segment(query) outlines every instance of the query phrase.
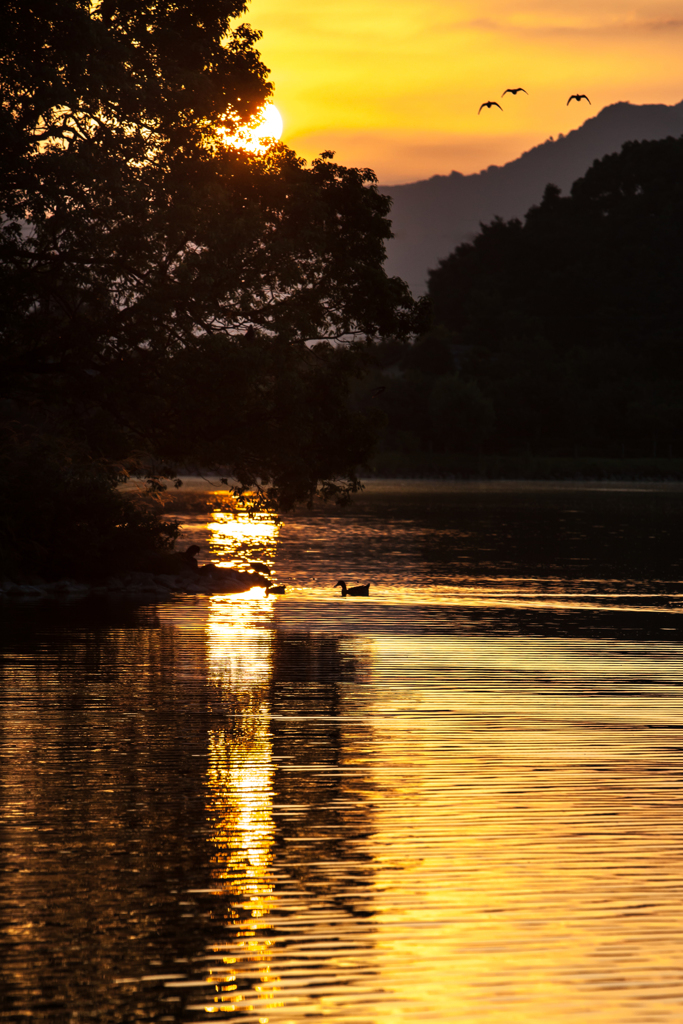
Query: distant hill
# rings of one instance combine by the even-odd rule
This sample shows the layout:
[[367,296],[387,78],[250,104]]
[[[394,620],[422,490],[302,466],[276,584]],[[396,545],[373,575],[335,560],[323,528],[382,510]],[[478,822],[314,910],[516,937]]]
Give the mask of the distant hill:
[[448,176],[439,175],[417,183],[381,188],[393,198],[392,215],[394,237],[387,245],[387,272],[405,279],[416,295],[426,292],[427,274],[459,244],[470,239],[478,232],[480,223],[487,223],[497,216],[507,219],[523,216],[530,206],[540,201],[546,184],[552,182],[566,193],[574,181],[585,173],[593,161],[618,150],[625,141],[651,140],[683,135],[683,102],[675,105],[638,105],[622,102],[607,107],[568,134],[535,147],[507,165],[491,167],[477,174],[464,175],[454,171]]

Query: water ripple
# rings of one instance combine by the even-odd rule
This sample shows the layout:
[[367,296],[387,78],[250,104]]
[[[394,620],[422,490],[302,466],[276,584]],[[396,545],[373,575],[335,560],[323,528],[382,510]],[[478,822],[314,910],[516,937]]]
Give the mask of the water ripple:
[[[629,552],[647,511],[647,530],[668,530],[675,494],[665,490],[656,518],[656,492],[533,491],[479,492],[440,487],[433,492],[385,489],[350,513],[325,512],[283,523],[276,556],[273,535],[261,524],[242,548],[222,523],[211,535],[222,551],[239,550],[242,560],[270,553],[290,585],[284,597],[196,597],[145,607],[99,604],[61,609],[9,608],[4,619],[0,687],[2,866],[0,874],[1,1020],[226,1021],[482,1022],[492,1024],[592,1021],[607,1024],[678,1021],[683,994],[682,931],[683,674],[677,553],[644,569]],[[576,571],[574,538],[594,523],[623,538],[622,573],[614,551],[594,553],[592,572]],[[573,523],[551,564],[520,531],[525,509],[534,531],[543,517],[557,525],[571,500]],[[342,562],[356,581],[383,573],[369,600],[345,601],[332,591]],[[468,575],[477,544],[505,554],[494,572],[490,550]],[[502,535],[513,538],[518,556],[499,544]]]

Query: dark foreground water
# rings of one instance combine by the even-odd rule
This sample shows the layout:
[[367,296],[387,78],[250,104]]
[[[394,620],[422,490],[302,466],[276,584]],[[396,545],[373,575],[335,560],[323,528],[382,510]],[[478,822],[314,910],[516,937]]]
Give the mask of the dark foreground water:
[[[144,607],[102,602],[2,607],[2,663],[0,679],[0,1020],[48,1022],[209,1021],[501,1022],[677,1022],[683,1018],[683,665],[681,661],[683,525],[682,489],[374,484],[350,512],[325,511],[276,524],[215,513],[208,522],[187,516],[185,535],[231,565],[272,556],[287,595],[183,598]],[[350,583],[371,581],[370,599],[342,599],[332,586],[341,575]]]

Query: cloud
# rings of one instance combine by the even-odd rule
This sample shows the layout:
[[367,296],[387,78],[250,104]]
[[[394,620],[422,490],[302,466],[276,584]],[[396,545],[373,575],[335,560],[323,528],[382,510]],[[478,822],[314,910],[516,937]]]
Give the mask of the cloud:
[[535,23],[511,20],[496,20],[476,18],[471,20],[451,22],[443,26],[444,30],[455,33],[477,31],[525,36],[527,37],[557,35],[570,37],[631,34],[632,35],[647,32],[675,32],[683,30],[683,19],[623,21],[606,21],[583,24],[573,24],[539,20]]

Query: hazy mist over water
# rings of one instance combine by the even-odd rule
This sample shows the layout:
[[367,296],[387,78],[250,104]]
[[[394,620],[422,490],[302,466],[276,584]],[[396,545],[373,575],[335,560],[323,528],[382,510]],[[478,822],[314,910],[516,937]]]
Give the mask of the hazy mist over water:
[[[681,1006],[683,726],[681,642],[683,486],[671,485],[440,484],[372,481],[349,510],[326,507],[283,519],[184,515],[183,544],[199,543],[206,558],[242,567],[250,560],[272,561],[286,595],[197,596],[140,606],[109,601],[2,606],[0,690],[0,1021],[296,1021],[415,1022],[678,1021]],[[369,598],[341,598],[333,584],[371,583]]]

